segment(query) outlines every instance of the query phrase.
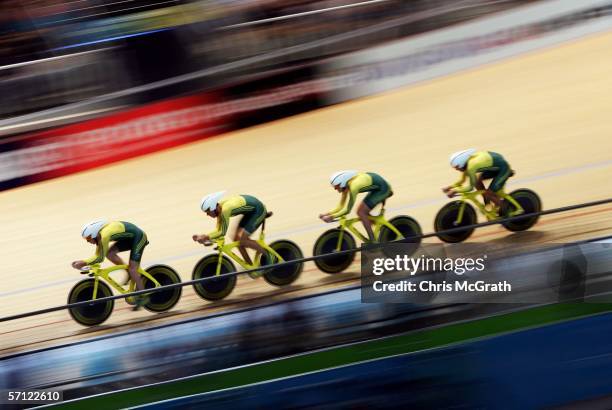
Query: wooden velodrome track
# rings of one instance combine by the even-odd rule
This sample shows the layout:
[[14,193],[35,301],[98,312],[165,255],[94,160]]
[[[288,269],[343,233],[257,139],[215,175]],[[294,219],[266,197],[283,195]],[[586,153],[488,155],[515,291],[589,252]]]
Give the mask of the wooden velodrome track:
[[[612,34],[605,34],[394,92],[340,105],[91,171],[0,193],[1,317],[66,303],[68,289],[81,278],[69,262],[91,255],[93,248],[78,237],[82,223],[98,217],[132,221],[147,231],[150,241],[142,265],[163,262],[176,268],[184,280],[190,279],[192,266],[208,250],[193,244],[190,235],[210,230],[214,222],[199,211],[199,199],[203,194],[221,189],[256,195],[276,214],[266,225],[269,238],[285,237],[296,241],[309,256],[316,236],[329,227],[317,220],[317,214],[334,206],[339,196],[327,185],[328,174],[339,169],[354,168],[379,172],[392,183],[395,195],[388,203],[389,215],[408,213],[419,220],[425,232],[430,232],[435,211],[447,200],[439,190],[458,176],[447,164],[448,153],[470,146],[502,152],[517,172],[510,187],[528,186],[542,196],[546,209],[611,197],[612,175]],[[86,329],[74,323],[65,311],[0,323],[0,355],[95,335],[199,315],[235,305],[314,292],[357,278],[356,272],[328,277],[309,264],[295,286],[283,291],[241,276],[234,294],[217,306],[198,298],[188,286],[177,308],[163,315],[131,311],[123,300],[117,302],[111,318],[100,328]],[[608,205],[544,217],[532,231],[514,235],[497,226],[478,230],[471,240],[496,241],[510,245],[529,242],[567,241],[612,234],[612,206]]]

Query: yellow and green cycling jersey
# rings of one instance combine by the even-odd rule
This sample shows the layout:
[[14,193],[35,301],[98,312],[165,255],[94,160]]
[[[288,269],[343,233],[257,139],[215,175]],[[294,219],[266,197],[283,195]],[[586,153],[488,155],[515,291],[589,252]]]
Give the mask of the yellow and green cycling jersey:
[[96,254],[84,262],[89,265],[102,262],[108,253],[110,242],[114,242],[120,252],[130,250],[130,260],[140,262],[144,248],[149,243],[146,234],[139,228],[135,225],[127,222],[117,221],[112,221],[103,226],[99,234],[100,238],[96,248]]
[[[507,161],[498,153],[487,151],[478,151],[469,158],[464,171],[459,181],[452,185],[455,192],[462,193],[471,192],[474,188],[478,178],[478,174],[481,174],[482,179],[493,179],[488,189],[494,192],[502,190],[508,178],[512,175],[512,171]],[[462,186],[467,179],[470,184]]]
[[347,189],[343,191],[341,199],[337,207],[328,213],[334,218],[341,217],[349,213],[354,205],[357,195],[364,192],[369,192],[363,201],[371,210],[378,204],[382,202],[392,194],[391,187],[386,180],[376,173],[366,172],[362,173],[358,173],[355,177],[351,178],[347,184]]
[[261,224],[265,219],[267,211],[263,203],[255,197],[248,195],[235,195],[223,199],[218,203],[221,207],[221,211],[217,217],[217,225],[215,230],[207,235],[213,240],[226,235],[231,216],[243,215],[238,227],[244,228],[251,235]]

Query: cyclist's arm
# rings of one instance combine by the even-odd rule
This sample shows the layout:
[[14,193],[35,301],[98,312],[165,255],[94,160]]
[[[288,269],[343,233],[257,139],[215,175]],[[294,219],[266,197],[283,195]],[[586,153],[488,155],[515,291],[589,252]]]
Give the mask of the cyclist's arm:
[[99,242],[96,247],[96,251],[95,255],[83,261],[88,265],[96,264],[103,262],[104,258],[105,258],[109,248],[110,239],[110,235],[103,232],[101,232],[101,237]]
[[[349,189],[343,192],[343,197],[341,201],[340,209],[338,209],[329,214],[334,218],[339,218],[349,213],[354,205],[357,195],[362,187],[360,184],[354,183],[349,185]],[[346,199],[348,196],[348,202]]]
[[328,212],[327,211],[327,215],[332,215],[340,211],[344,206],[346,202],[348,195],[348,190],[343,192],[342,192],[340,201],[336,208]]
[[224,209],[222,208],[221,214],[218,216],[217,221],[216,229],[208,234],[209,239],[213,240],[225,236],[228,229],[229,223],[231,216],[231,208],[225,207]]
[[[453,190],[458,193],[465,193],[469,192],[473,190],[476,183],[476,174],[475,170],[471,170],[468,168],[464,174],[460,184],[454,186]],[[469,182],[466,186],[462,186],[463,182],[464,182],[467,178]]]
[[461,187],[464,183],[467,177],[466,172],[463,172],[460,179],[456,182],[451,185],[452,188],[456,188]]

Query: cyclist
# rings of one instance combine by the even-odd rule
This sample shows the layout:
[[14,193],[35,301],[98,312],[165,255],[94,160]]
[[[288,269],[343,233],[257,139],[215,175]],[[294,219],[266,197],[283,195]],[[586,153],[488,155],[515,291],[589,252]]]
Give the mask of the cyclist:
[[363,224],[371,242],[375,241],[374,235],[371,222],[368,218],[372,209],[377,205],[384,202],[388,198],[393,195],[391,187],[386,180],[376,173],[366,172],[360,172],[353,170],[344,170],[332,174],[330,178],[330,183],[336,190],[342,194],[339,204],[335,209],[326,213],[319,215],[322,220],[329,223],[338,218],[348,214],[351,210],[359,193],[368,192],[368,193],[359,206],[357,210],[357,215]]
[[[479,151],[472,148],[453,153],[450,157],[450,162],[451,166],[462,173],[461,179],[451,186],[443,187],[443,191],[449,198],[461,193],[472,191],[473,189],[482,190],[485,203],[493,202],[499,210],[502,199],[500,195],[507,181],[514,173],[510,166],[503,156],[497,153],[489,151]],[[523,213],[523,208],[518,208],[509,215],[514,216]],[[486,189],[482,181],[483,180],[493,179]],[[467,178],[470,184],[462,186]]]
[[[241,219],[232,239],[240,242],[238,248],[243,258],[247,264],[252,265],[252,261],[246,250],[247,247],[256,251],[255,260],[259,262],[261,255],[266,252],[256,241],[250,238],[250,235],[264,222],[265,218],[271,216],[271,213],[267,213],[265,205],[259,200],[253,196],[247,195],[236,195],[224,197],[226,191],[220,191],[207,195],[202,198],[200,206],[203,211],[209,216],[217,219],[216,229],[211,233],[199,235],[196,234],[192,236],[193,241],[203,244],[209,241],[222,237],[227,233],[230,219],[233,216],[242,215]],[[256,278],[262,275],[264,271],[250,272],[249,274],[252,278]],[[272,253],[267,256],[273,258]],[[270,259],[272,264],[273,259]]]
[[[144,249],[148,244],[147,235],[139,228],[129,222],[97,220],[84,225],[82,232],[82,237],[88,242],[97,246],[95,255],[88,259],[75,261],[71,264],[74,269],[81,269],[85,266],[100,263],[106,258],[116,265],[124,265],[123,261],[117,254],[124,251],[130,250],[128,269],[129,276],[134,281],[137,290],[144,290],[140,275],[138,271]],[[138,310],[149,301],[148,296],[144,295],[137,295],[134,299],[128,298],[128,303],[133,300],[134,304],[134,310]],[[111,241],[115,242],[109,247]]]

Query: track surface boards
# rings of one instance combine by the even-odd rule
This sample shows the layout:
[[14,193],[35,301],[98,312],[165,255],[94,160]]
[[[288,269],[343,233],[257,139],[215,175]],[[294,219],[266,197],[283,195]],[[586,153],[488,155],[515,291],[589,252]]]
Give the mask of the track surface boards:
[[[1,193],[0,202],[1,317],[65,303],[70,287],[81,278],[69,262],[91,255],[94,249],[78,237],[82,223],[100,217],[134,222],[146,231],[150,241],[143,258],[144,267],[161,261],[176,268],[184,281],[190,279],[192,267],[205,252],[211,251],[193,243],[190,235],[211,230],[214,222],[199,211],[199,199],[206,193],[222,189],[259,196],[275,214],[267,223],[268,239],[287,238],[297,242],[309,256],[316,236],[329,227],[317,219],[318,213],[333,208],[339,197],[326,182],[329,174],[339,169],[352,168],[377,172],[389,179],[396,195],[388,201],[388,216],[405,213],[417,218],[426,233],[431,231],[434,213],[447,201],[439,189],[459,177],[447,164],[448,153],[471,146],[503,153],[517,172],[508,188],[529,187],[539,193],[546,209],[610,197],[612,193],[612,118],[610,114],[612,82],[612,34],[604,34],[390,93],[335,106],[95,170]],[[113,316],[99,329],[85,329],[73,322],[65,311],[0,324],[0,356],[11,352],[103,334],[112,331],[197,315],[246,303],[319,291],[357,279],[358,264],[347,274],[330,277],[319,272],[309,263],[299,281],[286,291],[279,291],[263,282],[240,277],[234,294],[217,306],[201,300],[187,287],[177,308],[163,315],[131,311],[123,300],[117,302]],[[612,234],[612,206],[601,206],[543,218],[531,232],[513,235],[498,226],[477,230],[471,241],[502,241],[509,244],[566,241]]]

